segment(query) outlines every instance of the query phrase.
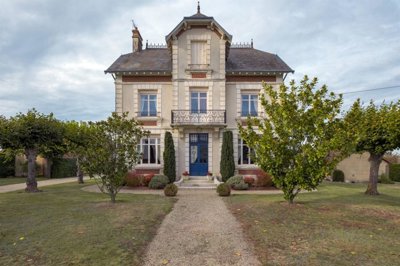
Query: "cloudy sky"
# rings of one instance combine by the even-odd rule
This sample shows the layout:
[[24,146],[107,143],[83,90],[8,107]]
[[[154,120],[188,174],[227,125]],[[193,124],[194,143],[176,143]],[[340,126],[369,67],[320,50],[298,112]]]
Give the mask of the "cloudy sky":
[[[59,118],[65,120],[96,120],[106,118],[114,109],[114,87],[112,77],[103,73],[119,55],[131,52],[131,19],[135,20],[144,39],[152,43],[164,43],[164,38],[184,17],[196,13],[197,0],[147,0],[143,1],[127,0],[110,1],[88,0],[51,1],[47,0],[0,0],[0,114],[10,116],[33,107],[44,113],[52,112]],[[400,99],[400,0],[380,0],[297,1],[293,0],[281,1],[252,0],[251,2],[235,0],[202,0],[201,12],[214,17],[233,37],[233,42],[249,42],[253,37],[255,48],[277,54],[297,72],[287,78],[298,80],[304,75],[316,76],[334,92],[344,93],[345,109],[359,96],[365,103],[372,99],[378,102]],[[386,87],[394,88],[361,92],[360,91]]]

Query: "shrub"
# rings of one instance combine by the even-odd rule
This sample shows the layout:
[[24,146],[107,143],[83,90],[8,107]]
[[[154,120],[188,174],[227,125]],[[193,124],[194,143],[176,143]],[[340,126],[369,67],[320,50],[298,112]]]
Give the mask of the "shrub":
[[144,186],[144,176],[136,173],[132,171],[129,171],[125,178],[126,186],[131,187],[137,187]]
[[230,186],[225,183],[222,183],[217,186],[217,190],[216,190],[220,197],[221,196],[230,196],[231,190]]
[[226,181],[226,184],[230,186],[232,188],[234,185],[239,184],[245,181],[243,181],[243,176],[239,175],[236,175],[231,177]]
[[154,176],[149,183],[148,187],[152,189],[163,189],[169,182],[169,180],[167,176],[163,175],[154,175]]
[[270,187],[274,185],[272,179],[272,177],[265,172],[261,170],[260,169],[257,173],[257,179],[255,183],[255,186],[260,187]]
[[7,160],[5,155],[4,155],[0,153],[0,177],[5,177],[14,176],[15,169],[14,171],[15,163],[15,157],[13,156],[11,160]]
[[164,166],[164,173],[169,179],[169,183],[173,183],[176,179],[176,170],[175,151],[174,144],[171,132],[166,132],[165,137],[164,143],[165,147],[163,154]]
[[242,180],[240,183],[236,184],[235,184],[231,187],[236,190],[247,190],[249,187],[249,185]]
[[332,181],[335,182],[344,182],[345,178],[345,176],[343,172],[343,171],[336,169],[335,169],[332,174]]
[[74,158],[54,158],[51,167],[51,178],[57,178],[72,177],[77,175],[77,170],[76,159]]
[[400,182],[400,164],[390,164],[389,167],[389,178],[394,181]]
[[394,184],[395,182],[390,179],[386,174],[382,174],[379,176],[378,183],[387,184]]
[[176,195],[178,191],[178,187],[174,184],[167,184],[164,189],[164,192],[165,196],[171,197],[176,196]]
[[244,183],[248,184],[249,187],[253,185],[255,183],[255,179],[253,177],[249,176],[245,176],[243,180],[244,180]]
[[144,175],[144,181],[143,179],[144,183],[144,187],[145,186],[147,187],[154,176],[154,174],[152,173],[150,174],[148,174]]
[[233,176],[235,169],[234,157],[233,152],[233,136],[232,131],[225,131],[223,134],[223,141],[221,150],[220,171],[222,178],[224,182],[228,180],[231,176]]

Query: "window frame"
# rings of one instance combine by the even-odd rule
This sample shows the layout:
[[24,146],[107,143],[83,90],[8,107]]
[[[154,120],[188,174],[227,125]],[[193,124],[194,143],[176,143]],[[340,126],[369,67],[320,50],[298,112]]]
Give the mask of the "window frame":
[[[190,94],[190,111],[192,114],[196,114],[207,113],[207,107],[208,109],[207,102],[207,92],[203,91],[191,91]],[[196,109],[194,109],[192,103],[193,103],[193,99],[196,99],[197,101],[196,105],[197,103]],[[202,109],[202,100],[205,100],[205,109]],[[195,94],[197,94],[197,97],[193,98],[194,93]],[[204,94],[203,96],[200,94]]]
[[[258,116],[258,107],[259,95],[254,93],[241,93],[241,108],[240,113],[242,118],[243,117],[251,116],[253,117]],[[247,103],[247,110],[244,110],[244,106],[243,102],[246,101]],[[252,106],[256,107],[255,108],[255,111],[252,110]],[[247,99],[244,99],[244,97],[247,97]],[[254,98],[255,96],[255,100]],[[252,104],[253,102],[253,106]]]
[[[238,165],[242,166],[251,165],[251,166],[255,165],[253,159],[250,157],[255,155],[255,151],[247,145],[243,139],[239,138],[238,139]],[[244,155],[243,151],[245,146],[247,149],[247,155],[246,157],[248,162],[244,163]],[[254,155],[251,155],[252,154]]]
[[[147,138],[142,138],[139,143],[137,148],[141,154],[141,157],[138,163],[138,164],[143,165],[160,165],[161,163],[161,158],[160,160],[161,154],[161,146],[160,137],[158,136],[151,136]],[[147,162],[144,162],[144,157],[145,159],[144,152],[146,146],[147,148]],[[151,162],[152,154],[151,156],[152,150],[151,146],[153,146],[154,153],[154,162]],[[147,141],[147,143],[144,142]],[[154,143],[151,142],[154,141]]]
[[[191,40],[190,42],[191,56],[190,60],[190,64],[194,66],[198,66],[207,65],[207,41],[205,40]],[[197,44],[199,45],[199,49],[198,49],[196,54],[195,50],[195,46]],[[197,55],[197,58],[194,56]]]
[[[140,101],[139,108],[139,113],[138,111],[139,117],[153,117],[157,116],[157,93],[148,92],[146,93],[139,93],[139,103]],[[143,109],[143,105],[142,98],[144,96],[148,98],[145,100],[147,103],[147,110],[141,110]],[[154,103],[155,109],[153,112],[151,109],[151,103]],[[153,95],[154,99],[149,98]]]

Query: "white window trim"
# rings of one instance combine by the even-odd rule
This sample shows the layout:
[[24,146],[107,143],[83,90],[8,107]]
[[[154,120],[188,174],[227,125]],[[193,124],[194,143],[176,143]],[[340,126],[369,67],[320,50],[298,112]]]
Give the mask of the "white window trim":
[[[140,151],[142,154],[143,149],[143,145],[142,140],[147,139],[148,139],[150,143],[150,139],[156,139],[155,144],[145,144],[149,146],[151,145],[155,145],[156,147],[155,152],[157,153],[155,154],[156,162],[154,163],[143,163],[143,157],[139,160],[138,165],[143,166],[157,166],[161,165],[161,145],[160,136],[151,136],[147,138],[142,138],[138,146],[140,147]],[[150,154],[150,147],[148,150],[149,156]],[[158,150],[157,148],[158,145]]]
[[[238,141],[238,147],[237,145],[238,151],[238,163],[237,161],[238,166],[253,166],[255,165],[251,159],[250,158],[251,151],[254,150],[247,145],[248,144],[243,144],[243,138],[242,140],[239,136]],[[243,146],[247,146],[249,150],[249,156],[248,154],[249,161],[250,159],[252,163],[243,163]],[[240,145],[240,149],[239,147]],[[240,158],[240,162],[239,160]]]

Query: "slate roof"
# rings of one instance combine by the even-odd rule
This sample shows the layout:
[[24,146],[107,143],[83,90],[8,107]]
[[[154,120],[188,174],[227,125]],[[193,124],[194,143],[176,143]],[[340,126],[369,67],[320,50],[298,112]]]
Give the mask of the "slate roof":
[[[252,48],[230,48],[228,59],[226,65],[226,71],[229,72],[280,72],[284,73],[295,72],[277,55],[265,52]],[[171,55],[168,49],[163,48],[159,49],[148,49],[138,52],[121,55],[104,73],[132,72],[137,71],[161,71],[171,73],[172,71]]]

